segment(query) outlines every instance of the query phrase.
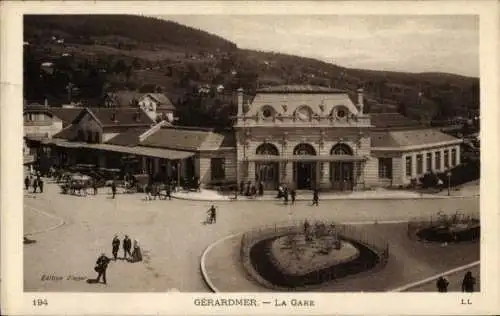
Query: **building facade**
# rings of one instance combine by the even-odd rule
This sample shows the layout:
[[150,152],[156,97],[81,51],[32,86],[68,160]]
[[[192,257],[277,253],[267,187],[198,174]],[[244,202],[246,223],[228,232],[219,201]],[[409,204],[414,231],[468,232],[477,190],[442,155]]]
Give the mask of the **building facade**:
[[461,163],[460,145],[462,140],[443,133],[436,129],[425,128],[397,113],[368,114],[364,112],[363,89],[358,90],[355,104],[346,91],[314,86],[278,86],[258,90],[255,95],[250,96],[239,90],[237,94],[237,115],[232,130],[220,131],[205,128],[175,126],[166,121],[157,123],[141,108],[112,109],[108,108],[93,109],[85,108],[60,133],[41,141],[44,152],[48,151],[59,165],[70,165],[80,163],[93,164],[99,167],[118,168],[125,172],[154,174],[159,179],[199,179],[202,185],[234,185],[242,182],[255,184],[262,181],[265,190],[274,190],[281,184],[300,190],[316,188],[327,191],[349,191],[380,187],[401,187],[419,180],[425,173],[446,171]]
[[371,125],[369,116],[363,112],[363,97],[361,89],[355,106],[345,91],[327,88],[306,86],[279,86],[258,90],[253,98],[246,97],[241,90],[238,96],[238,115],[235,127],[238,176],[238,181],[263,182],[266,189],[275,189],[282,183],[297,189],[351,190],[374,184],[377,180],[375,160],[370,156],[371,144],[370,131]]

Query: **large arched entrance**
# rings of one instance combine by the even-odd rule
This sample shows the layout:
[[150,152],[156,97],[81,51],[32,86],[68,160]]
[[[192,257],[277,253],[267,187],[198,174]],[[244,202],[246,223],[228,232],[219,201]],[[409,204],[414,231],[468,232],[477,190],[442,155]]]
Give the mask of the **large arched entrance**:
[[[274,190],[278,187],[279,183],[279,163],[276,161],[257,161],[255,165],[256,179],[258,181],[262,181],[265,190]],[[256,154],[260,156],[279,156],[278,149],[272,144],[268,143],[264,143],[256,149]]]
[[[354,172],[354,163],[351,161],[333,161],[330,165],[330,178],[332,185],[333,189],[342,191],[347,190],[352,190],[354,186],[354,180],[353,182]],[[353,151],[348,145],[340,143],[332,147],[330,154],[333,156],[353,156]]]
[[316,152],[313,146],[305,143],[301,143],[295,147],[293,152],[294,156],[303,156],[305,159],[298,158],[296,162],[294,162],[294,178],[296,185],[296,189],[313,189],[316,183],[316,167],[317,163],[315,161],[311,161],[305,158],[309,158],[312,156],[316,156]]

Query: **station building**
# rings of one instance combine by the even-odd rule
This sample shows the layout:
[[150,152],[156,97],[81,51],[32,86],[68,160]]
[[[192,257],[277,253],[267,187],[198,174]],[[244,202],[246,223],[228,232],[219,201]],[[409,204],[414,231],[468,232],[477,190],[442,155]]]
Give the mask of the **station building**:
[[49,139],[39,141],[41,147],[50,147],[58,161],[66,164],[91,163],[101,167],[126,169],[130,172],[155,174],[163,178],[198,178],[203,185],[248,182],[255,183],[262,181],[266,190],[275,190],[281,183],[299,190],[317,188],[327,191],[342,191],[359,190],[376,187],[396,187],[403,186],[431,171],[444,171],[460,163],[460,140],[432,128],[426,128],[396,113],[369,114],[364,112],[363,90],[359,90],[354,103],[346,91],[324,87],[287,85],[260,89],[253,95],[247,95],[241,89],[236,94],[237,114],[232,130],[222,132],[200,127],[180,127],[164,121],[157,124],[140,109],[85,109],[66,127]]

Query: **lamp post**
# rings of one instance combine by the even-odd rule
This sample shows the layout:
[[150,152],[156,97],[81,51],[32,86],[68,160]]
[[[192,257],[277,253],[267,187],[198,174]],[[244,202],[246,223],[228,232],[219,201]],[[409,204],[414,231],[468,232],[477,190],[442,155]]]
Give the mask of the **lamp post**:
[[450,196],[451,186],[451,171],[447,171],[447,175],[446,173],[448,180],[448,196]]

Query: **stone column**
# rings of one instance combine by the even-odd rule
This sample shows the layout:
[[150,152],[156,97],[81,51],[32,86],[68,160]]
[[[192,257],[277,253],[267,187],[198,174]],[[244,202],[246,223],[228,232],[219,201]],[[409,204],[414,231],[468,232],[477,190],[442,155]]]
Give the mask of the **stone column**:
[[248,165],[247,182],[250,181],[254,184],[255,184],[255,163],[254,161],[250,161],[249,160]]
[[412,178],[416,177],[417,171],[417,155],[418,154],[415,153],[411,154],[412,160],[411,166],[412,170],[411,173],[411,178]]
[[292,161],[288,161],[287,160],[285,169],[286,171],[286,175],[284,180],[284,184],[285,183],[291,187],[295,189],[296,185],[293,172],[294,163]]
[[330,163],[326,161],[318,163],[321,165],[320,170],[320,187],[324,189],[326,189],[330,188],[329,173],[329,165]]

